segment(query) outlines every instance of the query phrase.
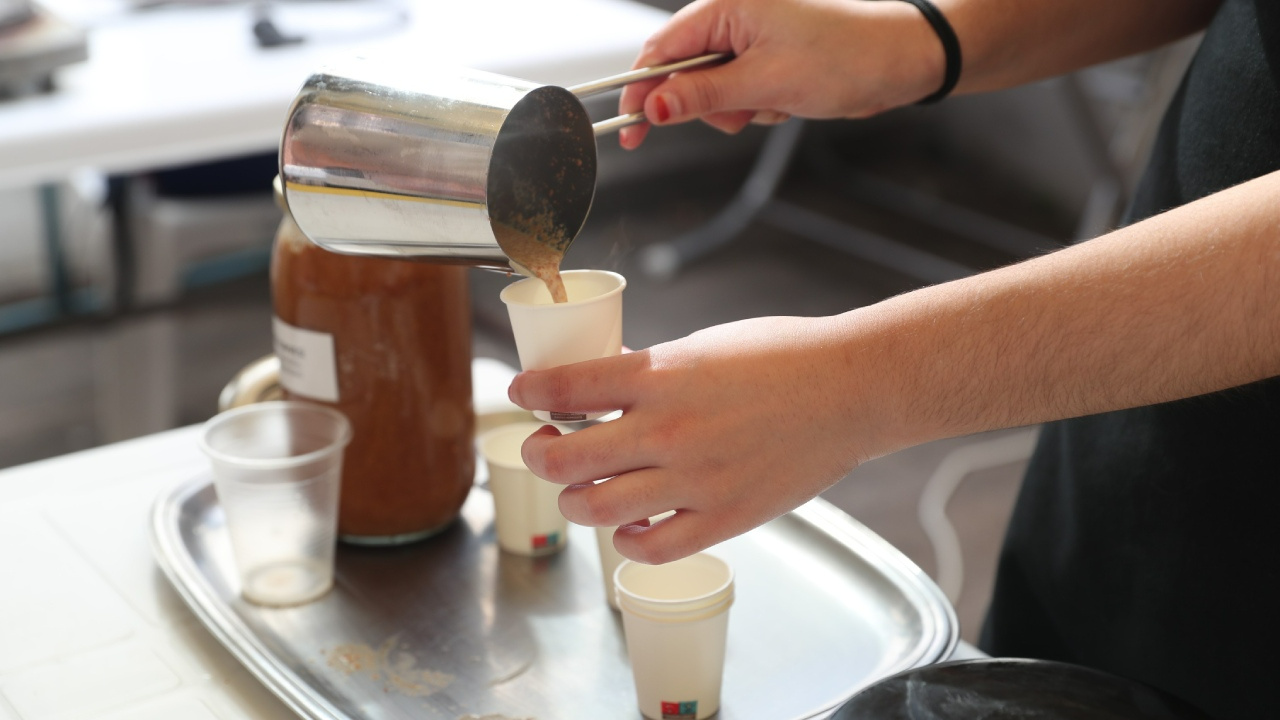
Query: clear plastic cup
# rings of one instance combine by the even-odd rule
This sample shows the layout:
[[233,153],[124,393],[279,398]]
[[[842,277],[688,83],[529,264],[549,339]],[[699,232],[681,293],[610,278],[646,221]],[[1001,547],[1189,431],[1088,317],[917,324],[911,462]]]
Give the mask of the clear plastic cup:
[[512,553],[530,556],[540,556],[558,552],[566,546],[568,522],[559,511],[558,499],[562,486],[540,479],[522,461],[521,447],[525,439],[546,424],[539,422],[523,422],[498,427],[483,434],[478,441],[489,475],[489,488],[494,499],[496,532],[499,548]]
[[[561,273],[568,298],[567,303],[554,303],[544,282],[535,278],[520,280],[504,288],[499,297],[507,306],[522,370],[540,370],[620,354],[622,345],[622,293],[626,286],[626,278],[614,272],[595,270],[572,270]],[[542,421],[577,422],[601,418],[609,412],[583,413],[574,408],[552,410],[535,410],[533,415]]]
[[284,401],[253,404],[221,413],[206,423],[198,441],[202,450],[211,460],[216,495],[224,512],[243,597],[250,602],[270,606],[298,605],[320,597],[332,587],[337,524],[337,514],[343,451],[351,438],[350,422],[336,410],[311,403]]
[[645,565],[626,560],[617,567],[614,579],[617,602],[622,613],[625,637],[641,714],[653,720],[704,720],[719,711],[730,605],[734,602],[734,576],[731,567],[719,558],[704,552],[663,565]]

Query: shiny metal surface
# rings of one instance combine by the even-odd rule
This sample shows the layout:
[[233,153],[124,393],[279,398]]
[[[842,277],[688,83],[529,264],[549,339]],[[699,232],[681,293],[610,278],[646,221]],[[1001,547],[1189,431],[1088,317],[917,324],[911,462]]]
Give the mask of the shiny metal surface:
[[[605,602],[593,531],[571,525],[568,549],[557,555],[531,559],[499,552],[494,539],[491,496],[481,487],[472,492],[459,522],[431,541],[394,548],[339,547],[334,590],[312,604],[290,609],[262,609],[238,598],[223,517],[207,476],[173,488],[156,500],[150,529],[155,559],[207,628],[259,679],[303,717],[317,719],[526,719],[639,718],[618,615]],[[738,598],[731,612],[721,720],[824,718],[859,689],[890,674],[945,659],[958,642],[955,614],[936,586],[900,552],[825,501],[816,500],[787,515],[711,550],[734,565]]]
[[491,222],[505,222],[519,229],[540,221],[571,242],[585,220],[594,194],[596,167],[594,136],[584,107],[565,89],[467,69],[404,66],[357,60],[310,76],[291,107],[282,139],[280,163],[286,204],[298,225],[311,240],[338,252],[392,256],[425,256],[436,262],[454,262],[509,271],[507,257],[497,243]]
[[589,97],[620,88],[631,83],[665,76],[683,70],[728,60],[732,57],[732,53],[714,53],[655,66],[636,69],[605,78],[571,86],[567,89],[580,99]]
[[285,201],[296,223],[311,240],[336,252],[385,256],[406,256],[508,271],[513,269],[493,227],[497,222],[549,243],[562,255],[584,224],[594,196],[597,165],[595,137],[644,120],[638,113],[592,124],[579,98],[619,87],[624,84],[723,59],[724,55],[711,55],[652,68],[645,68],[568,89],[473,70],[448,67],[413,67],[359,59],[315,73],[304,84],[290,108],[281,142],[280,159]]
[[240,370],[221,390],[218,400],[218,411],[221,412],[252,403],[284,399],[284,393],[279,381],[280,363],[278,358],[272,353],[251,363]]

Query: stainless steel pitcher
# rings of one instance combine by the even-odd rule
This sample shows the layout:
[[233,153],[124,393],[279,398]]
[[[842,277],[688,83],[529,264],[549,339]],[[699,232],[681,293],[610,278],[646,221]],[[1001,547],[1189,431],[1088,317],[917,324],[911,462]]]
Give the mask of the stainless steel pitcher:
[[597,166],[595,137],[644,120],[642,112],[593,124],[579,99],[642,80],[725,59],[727,55],[717,54],[630,72],[566,89],[469,69],[412,66],[360,59],[316,73],[305,82],[289,111],[281,143],[280,168],[286,206],[299,227],[314,242],[336,252],[361,255],[398,256],[527,273],[512,265],[493,228],[499,222],[549,243],[562,255],[584,224],[594,196]]

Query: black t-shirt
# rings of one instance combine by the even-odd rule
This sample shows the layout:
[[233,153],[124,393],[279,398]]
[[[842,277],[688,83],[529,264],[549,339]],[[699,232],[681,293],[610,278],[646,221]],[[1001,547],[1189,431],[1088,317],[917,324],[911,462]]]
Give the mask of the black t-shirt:
[[[1175,402],[1047,424],[1024,481],[1001,556],[993,601],[980,645],[993,655],[1035,657],[1079,663],[1145,682],[1185,698],[1219,720],[1280,718],[1280,510],[1280,378]],[[1162,124],[1153,155],[1126,220],[1132,222],[1280,169],[1280,0],[1225,0],[1214,18]],[[1280,250],[1280,220],[1274,241]]]

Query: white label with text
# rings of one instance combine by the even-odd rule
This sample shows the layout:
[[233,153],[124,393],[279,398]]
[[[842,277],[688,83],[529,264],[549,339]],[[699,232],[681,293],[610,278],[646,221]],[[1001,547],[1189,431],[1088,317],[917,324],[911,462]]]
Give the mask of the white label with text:
[[322,401],[339,402],[339,393],[333,335],[297,328],[277,318],[273,318],[274,351],[280,362],[280,384],[291,393]]

